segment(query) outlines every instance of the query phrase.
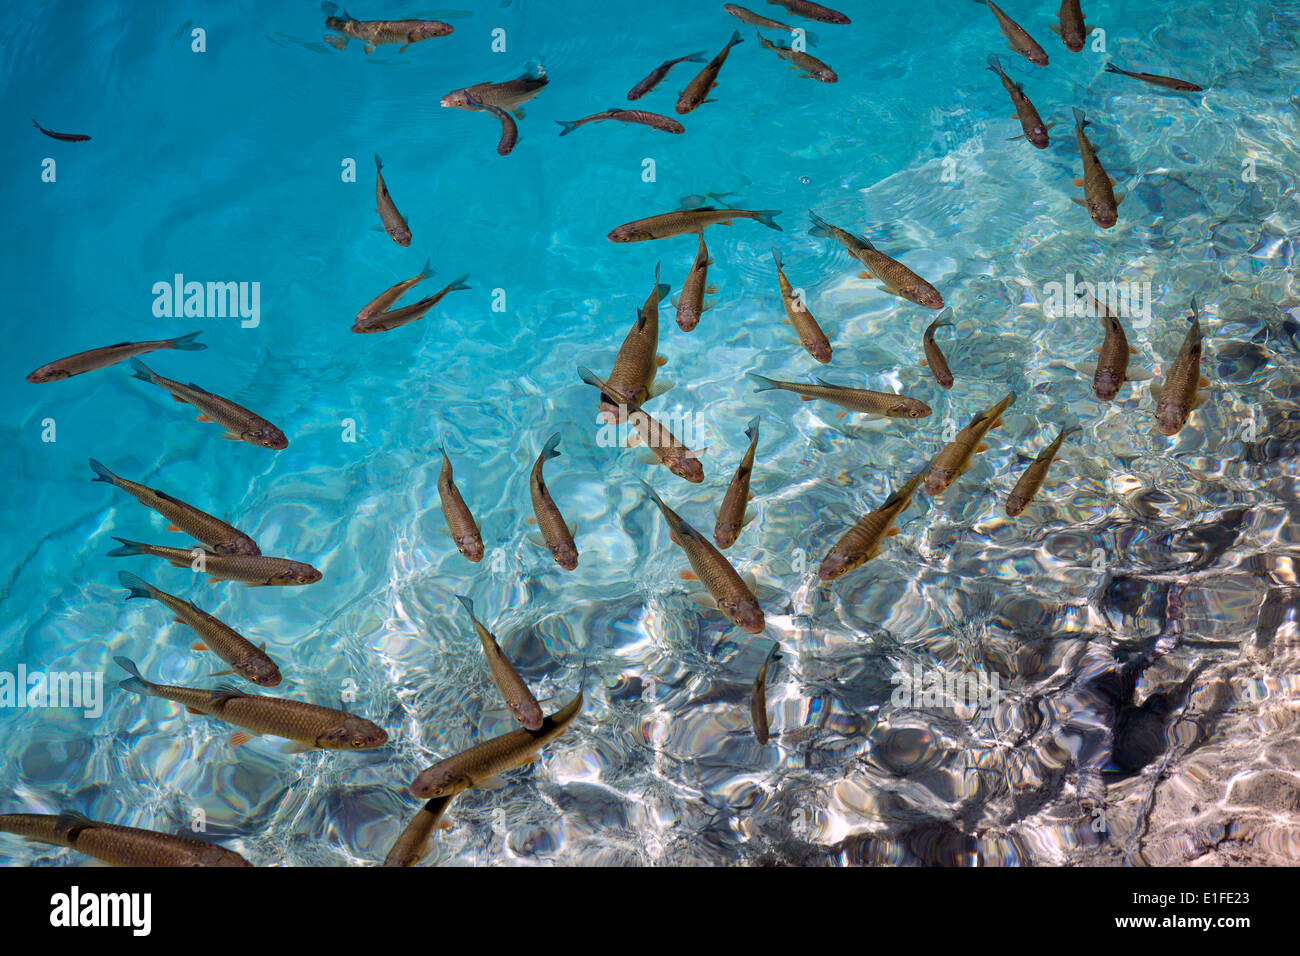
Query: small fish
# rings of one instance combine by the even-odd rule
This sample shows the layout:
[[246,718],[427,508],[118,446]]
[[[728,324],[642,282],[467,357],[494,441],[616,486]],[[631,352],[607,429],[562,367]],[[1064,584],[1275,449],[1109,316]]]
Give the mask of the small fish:
[[979,3],[985,3],[994,14],[1003,33],[1007,38],[1010,49],[1037,65],[1044,66],[1048,65],[1048,55],[1034,39],[990,0],[974,0]]
[[657,87],[667,76],[673,66],[683,62],[706,62],[705,51],[700,51],[689,55],[666,61],[652,71],[649,75],[634,86],[627,95],[627,99],[631,101],[639,99]]
[[709,256],[705,243],[703,230],[699,234],[697,253],[681,291],[675,302],[677,323],[683,332],[690,332],[697,327],[702,313],[712,306],[705,303],[705,295],[716,291],[715,287],[707,286],[707,268],[713,261]]
[[525,682],[507,658],[495,638],[475,616],[472,601],[463,595],[457,595],[457,599],[469,614],[486,656],[492,680],[511,713],[519,723],[529,730],[536,731],[541,729],[543,721],[541,708]]
[[1117,207],[1126,198],[1124,194],[1115,194],[1113,190],[1115,180],[1108,176],[1084,130],[1085,126],[1090,125],[1081,109],[1075,107],[1073,111],[1076,121],[1076,136],[1081,154],[1084,173],[1083,179],[1074,179],[1073,184],[1084,188],[1086,201],[1072,196],[1072,201],[1088,210],[1093,221],[1102,228],[1112,228],[1118,220]]
[[205,545],[208,550],[218,554],[247,555],[256,556],[262,553],[252,538],[230,525],[186,503],[139,483],[117,476],[101,463],[92,458],[88,460],[97,477],[91,480],[107,482],[135,497],[140,503],[164,516],[169,522],[168,529],[188,534]]
[[621,345],[606,384],[608,389],[604,394],[614,400],[601,405],[602,414],[609,421],[623,421],[624,413],[620,406],[627,404],[641,405],[655,395],[656,370],[668,360],[658,353],[660,304],[669,293],[670,285],[661,282],[661,264],[657,262],[654,285],[645,303],[636,315],[636,319]]
[[1054,441],[1041,452],[1028,467],[1017,482],[1007,500],[1005,507],[1006,514],[1010,517],[1017,517],[1031,503],[1046,478],[1049,469],[1066,437],[1082,430],[1080,426],[1076,425],[1063,429]]
[[929,465],[925,483],[926,492],[933,497],[942,493],[954,481],[968,470],[971,457],[989,447],[981,441],[991,429],[1002,424],[1002,415],[1016,399],[1016,394],[1012,391],[998,403],[989,409],[976,415],[939,453]]
[[389,331],[412,323],[422,318],[430,311],[450,292],[471,289],[465,282],[469,278],[467,273],[455,279],[438,292],[410,305],[358,319],[350,330],[360,334],[369,334]]
[[467,100],[468,108],[477,111],[487,112],[497,117],[501,124],[502,130],[497,149],[499,155],[509,155],[518,143],[518,130],[515,120],[511,114],[498,105],[486,104],[473,95],[467,94]]
[[416,865],[425,855],[430,837],[440,825],[446,810],[455,797],[433,797],[416,814],[392,846],[383,863],[383,867],[410,867]]
[[796,50],[790,45],[769,41],[760,35],[756,34],[762,48],[775,52],[780,57],[790,62],[792,69],[802,70],[804,76],[826,83],[838,83],[838,76],[830,66],[808,53]]
[[734,544],[743,527],[748,523],[747,506],[753,496],[750,492],[750,483],[759,435],[759,416],[755,416],[749,423],[745,431],[746,437],[750,439],[750,443],[728,487],[718,513],[714,531],[714,540],[718,548],[725,550]]
[[536,97],[549,82],[545,69],[538,63],[534,63],[517,79],[496,83],[484,82],[465,88],[451,91],[440,99],[440,105],[445,108],[475,109],[470,102],[471,98],[476,100],[482,105],[493,105],[510,112],[518,119],[524,118],[523,104]]
[[394,285],[376,297],[358,312],[356,316],[356,322],[359,326],[368,318],[378,315],[386,311],[408,291],[420,282],[434,274],[430,262],[426,261],[424,268],[418,275],[398,283]]
[[1065,46],[1072,52],[1078,52],[1082,50],[1087,36],[1092,30],[1085,23],[1085,17],[1081,9],[1080,0],[1062,0],[1058,13],[1059,25],[1051,25],[1051,29],[1061,37]]
[[948,389],[954,385],[954,378],[944,355],[935,340],[934,334],[936,329],[944,327],[954,327],[950,308],[946,308],[926,329],[923,336],[923,347],[924,357],[922,364],[930,370],[937,383],[943,388]]
[[868,240],[831,225],[810,211],[813,227],[810,231],[810,235],[832,238],[840,242],[849,253],[867,268],[863,278],[874,278],[881,282],[885,291],[928,308],[938,310],[944,307],[943,299],[936,289],[901,263],[880,251]]
[[378,748],[387,742],[387,732],[373,722],[347,712],[289,699],[250,694],[225,685],[209,689],[151,683],[143,678],[134,662],[125,657],[117,656],[113,660],[132,676],[118,684],[123,689],[142,696],[160,697],[181,704],[191,713],[207,715],[242,728],[247,732],[234,733],[230,741],[236,748],[256,736],[266,735],[290,739],[304,749],[358,750]]
[[69,142],[78,142],[89,141],[92,137],[82,134],[70,134],[54,132],[46,129],[33,119],[34,126],[44,134],[57,140]]
[[588,123],[610,120],[626,123],[647,126],[657,130],[675,134],[685,133],[685,128],[679,121],[663,115],[643,110],[625,110],[614,107],[575,121],[555,121],[564,128],[559,135],[564,136]]
[[759,745],[766,745],[770,738],[766,706],[766,682],[770,664],[780,658],[780,645],[774,643],[759,670],[754,683],[751,698],[751,715],[755,737]]
[[172,611],[175,621],[187,625],[203,639],[195,648],[210,650],[231,667],[233,672],[260,686],[273,687],[281,683],[281,675],[277,666],[264,649],[256,646],[219,620],[191,603],[157,588],[130,572],[123,571],[118,574],[120,583],[130,592],[127,599],[142,598],[156,600]]
[[819,568],[819,580],[832,581],[860,567],[880,553],[887,539],[898,534],[895,523],[912,501],[916,491],[927,475],[928,464],[891,495],[878,507],[864,516],[841,537],[826,555]]
[[205,350],[207,346],[194,340],[202,333],[196,332],[175,338],[134,343],[126,342],[82,352],[48,363],[30,373],[26,378],[29,383],[40,384],[60,380],[113,365],[133,357],[160,349]]
[[250,586],[299,586],[318,582],[322,577],[321,572],[306,563],[283,558],[260,555],[218,554],[197,548],[177,548],[136,542],[113,536],[123,546],[106,553],[110,557],[147,556],[162,558],[175,567],[191,569],[215,581],[228,580],[240,582]]
[[1099,354],[1093,381],[1094,392],[1100,401],[1112,401],[1128,377],[1128,367],[1131,356],[1138,351],[1130,346],[1124,329],[1118,318],[1111,313],[1107,307],[1094,296],[1089,295],[1101,323],[1104,334],[1103,342],[1098,350]]
[[533,760],[541,749],[564,733],[580,713],[583,705],[583,694],[580,689],[576,696],[561,710],[544,718],[538,731],[519,728],[481,743],[443,760],[421,772],[410,786],[411,793],[419,798],[442,797],[449,798]]
[[139,867],[242,867],[252,866],[241,855],[213,843],[172,834],[93,821],[77,813],[66,812],[56,815],[18,814],[0,814],[0,831],[21,836],[31,840],[68,848],[114,866]]
[[840,386],[818,378],[816,385],[779,381],[751,372],[748,376],[757,382],[756,392],[774,389],[789,391],[799,395],[803,401],[824,400],[841,406],[846,410],[838,413],[836,418],[843,418],[851,411],[877,417],[916,419],[929,416],[933,410],[925,402],[904,395]]
[[821,22],[840,25],[849,25],[851,21],[848,16],[835,10],[807,0],[768,0],[769,4],[777,5],[783,7],[791,13],[804,18]]
[[578,564],[578,551],[572,535],[546,486],[543,476],[543,466],[546,461],[559,456],[558,446],[561,434],[557,432],[548,439],[533,466],[530,476],[530,493],[535,518],[544,542],[558,565],[567,571],[575,570]]
[[729,3],[724,5],[724,10],[747,25],[758,28],[787,31],[793,31],[790,26],[781,22],[756,13],[738,5]]
[[1153,386],[1152,391],[1157,399],[1156,416],[1159,432],[1167,436],[1176,435],[1186,423],[1192,411],[1204,403],[1206,396],[1198,390],[1210,384],[1201,371],[1203,339],[1195,297],[1191,301],[1191,323],[1177,355],[1169,366],[1162,386]]
[[479,527],[454,482],[452,466],[444,444],[441,448],[443,461],[437,484],[441,506],[449,532],[460,553],[470,561],[476,563],[482,560],[485,551]]
[[765,623],[763,612],[756,598],[732,565],[705,537],[665,504],[649,484],[642,481],[643,486],[664,517],[669,527],[671,539],[685,552],[694,574],[707,589],[718,610],[746,631],[755,634],[762,633]]
[[326,27],[345,35],[341,37],[325,37],[325,41],[341,51],[345,48],[349,38],[355,38],[364,42],[367,56],[379,45],[403,43],[397,53],[403,53],[409,46],[426,39],[447,36],[455,31],[451,24],[434,20],[359,21],[350,17],[345,10],[338,17],[339,9],[335,3],[324,2],[321,9],[326,15]]
[[1134,78],[1145,82],[1172,90],[1184,92],[1198,92],[1203,91],[1203,87],[1188,81],[1172,77],[1140,72],[1131,72],[1118,68],[1111,62],[1106,62],[1105,71]]
[[1048,132],[1050,127],[1044,126],[1041,118],[1036,109],[1024,93],[1022,84],[1014,82],[1003,70],[996,55],[990,54],[988,60],[988,69],[996,73],[1010,96],[1016,111],[1016,117],[1021,123],[1024,138],[1038,149],[1046,149],[1050,144]]
[[788,320],[795,330],[804,349],[818,362],[829,363],[832,357],[832,348],[830,342],[801,297],[797,297],[783,270],[781,254],[778,249],[773,248],[772,253],[776,266],[779,286],[783,304]]
[[[688,448],[665,427],[659,423],[641,408],[639,403],[623,400],[618,403],[625,412],[624,420],[631,423],[636,434],[629,437],[628,446],[635,444],[637,436],[646,444],[658,462],[666,467],[674,474],[691,483],[701,483],[704,477],[703,466],[699,459],[699,453]],[[581,367],[577,370],[583,381],[601,391],[603,400],[612,404],[616,401],[607,382],[602,381],[589,370]]]
[[230,400],[207,391],[193,383],[186,385],[154,373],[138,358],[132,358],[133,377],[159,386],[168,391],[176,402],[191,404],[200,411],[197,421],[217,423],[227,430],[221,437],[229,440],[244,441],[254,445],[274,450],[285,449],[289,443],[283,432],[270,422]]
[[375,154],[375,160],[377,168],[377,178],[376,191],[377,211],[380,216],[385,231],[396,244],[405,247],[410,245],[412,235],[406,220],[400,213],[390,195],[382,171],[383,165],[379,155]]
[[631,242],[661,239],[691,233],[697,233],[711,225],[730,225],[733,219],[752,219],[778,231],[783,231],[774,218],[781,210],[760,210],[720,209],[710,206],[678,210],[626,223],[612,230],[607,237],[612,242]]
[[717,77],[726,60],[732,47],[744,41],[738,31],[734,31],[732,36],[727,44],[690,82],[680,94],[676,106],[676,112],[683,115],[689,113],[705,102],[711,101],[706,98],[717,84]]

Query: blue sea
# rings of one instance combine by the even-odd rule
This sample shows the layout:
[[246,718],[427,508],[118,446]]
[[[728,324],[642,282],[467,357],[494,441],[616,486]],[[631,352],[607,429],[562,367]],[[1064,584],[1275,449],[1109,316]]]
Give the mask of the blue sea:
[[[8,507],[0,514],[0,673],[87,673],[103,683],[102,713],[0,698],[0,813],[75,811],[104,822],[201,835],[264,865],[377,865],[422,803],[405,789],[423,767],[513,728],[456,594],[467,594],[548,713],[585,688],[582,716],[534,762],[456,798],[422,865],[1024,864],[1194,862],[1176,824],[1179,780],[1203,787],[1194,816],[1230,805],[1229,782],[1252,765],[1296,769],[1271,743],[1292,734],[1300,667],[1297,473],[1300,3],[1086,0],[1090,46],[1071,54],[1053,32],[1055,1],[1002,5],[1050,54],[1042,68],[1010,51],[989,10],[968,0],[838,0],[852,24],[813,23],[758,0],[750,8],[809,31],[809,50],[839,74],[833,85],[800,76],[717,3],[494,0],[445,9],[358,0],[354,18],[439,18],[455,32],[410,46],[332,48],[317,3],[18,2],[5,17],[1,163],[11,238],[0,266],[7,303],[0,371]],[[685,205],[777,211],[778,232],[746,218],[706,230],[716,304],[688,334],[662,304],[659,379],[673,386],[646,408],[704,450],[705,482],[691,485],[609,441],[578,365],[605,375],[660,270],[676,294],[696,254],[696,237],[610,243],[610,229]],[[287,753],[269,736],[232,748],[230,725],[118,689],[120,654],[156,682],[213,687],[224,666],[156,602],[123,600],[122,569],[195,603],[269,651],[285,675],[273,694],[352,710],[386,728],[390,743],[375,751]],[[310,562],[324,578],[303,588],[214,583],[150,557],[108,558],[115,537],[188,548],[193,542],[119,489],[91,481],[90,459],[235,524],[270,554]],[[753,636],[695,600],[686,561],[641,480],[705,535],[759,415],[751,522],[725,556],[754,581],[767,626]],[[817,583],[817,564],[842,533],[937,453],[954,431],[1011,390],[1018,397],[968,472],[940,497],[919,494],[878,557],[830,585]],[[197,332],[207,349],[145,354],[150,369],[234,400],[283,428],[290,445],[278,452],[231,440],[121,364],[41,386],[23,380],[37,366],[86,349]],[[958,384],[941,390],[921,362],[921,335],[936,313],[884,292],[836,242],[810,235],[808,210],[872,242],[940,289],[957,326],[937,332]],[[1059,290],[1074,280],[1124,283],[1142,307],[1126,322],[1140,379],[1103,404],[1090,389],[1100,324],[1064,310]],[[1200,312],[1208,399],[1174,438],[1155,433],[1153,394],[1182,342],[1193,296]],[[869,421],[781,391],[756,392],[746,373],[911,394],[934,408],[925,419]],[[516,149],[502,157],[496,118],[438,105],[445,92],[541,68],[550,83],[525,106]],[[582,553],[577,571],[564,572],[535,541],[527,475],[546,437],[563,436],[545,477]],[[360,307],[428,262],[435,271],[401,305],[469,276],[418,323],[364,338],[349,330]],[[702,64],[685,62],[635,105],[625,93],[663,60],[719,49],[740,30],[709,103],[678,117],[675,97]],[[258,295],[256,316],[159,315],[174,282],[237,282]],[[1081,207],[1074,107],[1123,199],[1115,228],[1100,230]],[[437,485],[444,443],[489,552],[477,565],[460,556],[443,524]],[[784,323],[772,248],[834,346],[833,362],[819,366]],[[1015,479],[1063,427],[1078,423],[1035,502],[1015,520],[1002,510]],[[992,52],[1054,127],[1045,151],[1021,141],[1010,98],[985,63]],[[558,124],[619,105],[680,118],[685,135],[605,121],[560,137]],[[78,853],[0,834],[2,864],[87,865]],[[375,158],[414,238],[404,249],[384,234],[375,206]],[[898,692],[936,679],[995,689],[986,707]],[[767,674],[768,745],[752,734],[750,688],[775,641],[782,655]],[[1199,82],[1204,93],[1177,93],[1104,71],[1105,63]],[[1295,828],[1268,838],[1283,856],[1300,846]]]

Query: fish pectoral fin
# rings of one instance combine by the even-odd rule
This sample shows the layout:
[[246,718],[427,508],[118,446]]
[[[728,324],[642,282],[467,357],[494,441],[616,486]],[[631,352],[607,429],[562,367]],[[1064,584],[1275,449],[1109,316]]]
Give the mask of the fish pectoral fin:
[[234,732],[230,736],[229,741],[232,747],[237,748],[243,745],[253,739],[255,735],[243,730]]
[[1129,351],[1130,355],[1134,355],[1139,354],[1138,348],[1129,345]]
[[683,569],[680,573],[681,580],[694,581],[698,581],[699,579],[692,569]]
[[[250,588],[255,587],[263,587],[268,586],[268,582],[262,581],[254,581],[252,582],[243,582],[245,586]],[[227,579],[215,576],[210,576],[210,580],[213,581],[227,580]]]
[[531,526],[536,526],[538,522],[535,516],[529,516],[525,518],[525,523]]
[[1131,381],[1147,381],[1153,378],[1152,374],[1148,369],[1127,370],[1125,374],[1125,379]]
[[196,641],[190,646],[194,650],[202,651],[208,649],[206,645],[201,641]]
[[399,48],[397,52],[399,53],[404,53],[407,48],[413,44],[409,42],[408,43]]
[[[474,786],[479,789],[490,790],[494,791],[502,789],[507,785],[507,781],[500,775],[494,775],[477,782]],[[519,765],[522,766],[537,760],[537,756],[535,754]]]
[[1202,388],[1210,386],[1211,382],[1204,375],[1200,375],[1198,382],[1198,388]]
[[668,380],[658,380],[650,387],[647,401],[652,398],[658,397],[674,387],[675,382]]
[[886,537],[891,537],[896,536],[900,534],[900,530],[896,527],[891,527],[886,533]]
[[662,464],[659,458],[651,451],[644,450],[636,456],[637,460],[643,464],[652,465],[658,465]]
[[365,54],[368,55],[372,54],[376,48],[376,46],[372,44],[367,43],[364,50]]
[[289,741],[277,748],[282,752],[288,754],[295,754],[308,752],[317,749],[314,745],[309,744],[298,741]]
[[543,549],[550,550],[542,537],[537,534],[529,534],[524,537],[531,543]]
[[715,295],[719,293],[719,288],[713,284],[708,284],[703,291],[705,295]]
[[1111,185],[1113,186],[1118,184],[1118,182],[1115,178],[1108,175],[1107,177]]
[[689,595],[689,599],[694,603],[700,606],[714,610],[718,610],[718,605],[715,598],[705,590],[700,592],[694,592]]
[[577,527],[576,522],[567,522],[566,527],[571,537],[576,537],[577,533]]
[[1015,136],[1006,138],[1006,142],[1013,142],[1019,140],[1021,140],[1025,138],[1023,134]]
[[656,367],[661,367],[668,363],[668,358],[660,354],[656,354],[655,359]]
[[1150,391],[1153,398],[1158,402],[1159,401],[1163,391],[1163,386],[1159,384],[1152,384],[1150,387]]
[[241,441],[243,440],[240,436],[227,432],[218,437],[222,439],[232,441]]
[[1083,200],[1077,197],[1070,197],[1072,202],[1086,209],[1088,204]]
[[986,443],[982,442],[976,446],[974,453],[976,454],[981,453],[988,450],[990,446]]
[[1085,363],[1078,363],[1077,370],[1083,375],[1090,378],[1095,376],[1097,368],[1096,363],[1083,362]]
[[1059,24],[1053,23],[1049,25],[1049,29],[1058,35],[1062,35],[1062,31]]
[[166,532],[181,532],[181,529],[174,524],[169,523],[166,527]]
[[1202,391],[1196,392],[1196,394],[1192,402],[1191,408],[1194,410],[1200,408],[1210,397],[1210,393]]
[[1127,194],[1123,193],[1115,194],[1115,200],[1117,208],[1127,197]]

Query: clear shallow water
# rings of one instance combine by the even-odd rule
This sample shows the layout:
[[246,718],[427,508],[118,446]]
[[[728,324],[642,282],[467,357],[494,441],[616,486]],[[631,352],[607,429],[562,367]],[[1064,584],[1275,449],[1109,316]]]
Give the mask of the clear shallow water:
[[[1202,80],[1208,93],[1176,96],[1102,73],[1103,54],[1069,54],[1047,29],[1056,5],[1006,7],[1052,55],[1044,71],[1008,52],[986,9],[950,0],[940,30],[917,32],[912,10],[845,1],[853,26],[810,25],[840,84],[800,80],[743,29],[712,102],[686,117],[684,137],[601,123],[559,139],[555,124],[612,106],[663,58],[721,46],[737,23],[713,7],[522,3],[461,10],[350,8],[355,16],[440,15],[458,31],[398,53],[328,48],[317,6],[215,8],[190,16],[69,3],[20,8],[0,50],[6,80],[4,166],[14,239],[2,268],[10,305],[1,379],[10,480],[0,669],[104,670],[110,686],[103,716],[1,708],[0,787],[17,810],[74,807],[98,819],[170,830],[203,809],[211,832],[258,864],[377,863],[418,805],[402,787],[433,760],[508,728],[455,593],[468,593],[540,697],[568,700],[585,657],[591,666],[585,715],[536,765],[454,803],[430,859],[439,863],[1061,862],[1123,844],[1154,767],[1172,778],[1208,745],[1248,754],[1282,732],[1295,690],[1295,333],[1296,5],[1089,3],[1118,64]],[[659,262],[676,291],[696,251],[693,238],[614,246],[608,230],[697,194],[728,191],[746,208],[780,208],[781,234],[746,221],[707,233],[720,304],[687,336],[662,312],[663,377],[676,383],[651,412],[696,416],[708,479],[694,487],[599,444],[592,391],[577,381],[576,362],[606,372]],[[112,654],[129,654],[151,679],[200,684],[218,665],[152,603],[122,604],[121,568],[191,599],[269,649],[287,676],[277,693],[348,706],[386,726],[393,743],[380,753],[288,756],[259,741],[232,752],[224,725],[116,691]],[[1188,297],[1200,299],[1213,399],[1173,441],[1154,436],[1146,382],[1099,406],[1078,368],[1100,339],[1092,321],[1052,314],[1044,287],[1071,274],[1152,283],[1152,325],[1129,331],[1141,365],[1160,370],[1179,345]],[[325,579],[303,590],[196,584],[157,561],[105,558],[112,536],[185,543],[125,494],[90,481],[87,457],[234,521],[270,553],[310,560]],[[754,639],[689,601],[681,557],[635,479],[648,478],[683,516],[707,532],[755,412],[764,416],[754,484],[758,517],[727,555],[761,581],[768,631]],[[945,423],[960,425],[1013,387],[1021,396],[970,473],[936,502],[920,495],[884,554],[827,590],[813,587],[812,570],[844,528],[941,447]],[[227,442],[120,366],[39,388],[22,380],[36,365],[85,348],[199,330],[209,350],[146,357],[157,370],[235,398],[281,425],[292,444],[277,454]],[[839,247],[807,235],[806,209],[871,237],[943,291],[961,331],[944,343],[960,385],[943,394],[917,364],[926,311],[876,291]],[[743,372],[906,390],[935,407],[921,423],[844,423],[827,407],[751,391]],[[514,154],[496,157],[497,123],[436,105],[447,90],[514,76],[540,55],[552,82],[527,108]],[[362,339],[347,330],[358,307],[430,258],[435,288],[468,271],[469,284],[416,326]],[[890,674],[914,663],[949,674],[998,674],[1003,697],[983,719],[893,705]],[[173,277],[261,282],[262,323],[152,317],[152,284]],[[527,470],[546,435],[565,433],[547,481],[579,538],[581,569],[567,575],[529,541]],[[1068,123],[1072,104],[1094,119],[1093,142],[1128,196],[1117,228],[1102,234],[1070,200],[1079,160]],[[436,487],[441,439],[499,564],[468,565],[443,532]],[[837,350],[829,368],[817,368],[784,327],[769,253],[774,242]],[[1025,461],[1072,419],[1084,424],[1027,515],[1009,522],[1001,504]],[[1047,152],[1004,140],[1018,131],[1005,93],[983,64],[993,50],[1057,130]],[[748,688],[773,639],[784,648],[768,697],[776,743],[761,749],[749,731]],[[372,153],[416,238],[405,250],[374,229]],[[81,857],[3,837],[4,862],[84,862]],[[667,113],[690,72],[677,72],[639,105]],[[31,115],[53,130],[90,133],[90,144],[54,143],[29,127]],[[1116,809],[1108,831],[1093,827],[1099,774]],[[1116,701],[1134,702],[1173,695],[1164,717]],[[58,183],[39,182],[45,156],[58,160]],[[207,53],[189,52],[194,26],[207,29]],[[507,29],[507,53],[488,50],[495,26]],[[357,160],[357,183],[339,181],[345,157]],[[1183,623],[1168,623],[1171,590]]]

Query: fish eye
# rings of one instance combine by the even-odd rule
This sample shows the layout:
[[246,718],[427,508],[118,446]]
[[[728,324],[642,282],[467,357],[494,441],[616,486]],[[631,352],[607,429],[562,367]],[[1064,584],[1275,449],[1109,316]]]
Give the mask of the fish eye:
[[351,741],[353,748],[360,748],[364,746],[365,741],[360,738],[355,738]]

